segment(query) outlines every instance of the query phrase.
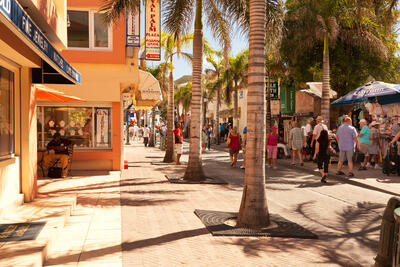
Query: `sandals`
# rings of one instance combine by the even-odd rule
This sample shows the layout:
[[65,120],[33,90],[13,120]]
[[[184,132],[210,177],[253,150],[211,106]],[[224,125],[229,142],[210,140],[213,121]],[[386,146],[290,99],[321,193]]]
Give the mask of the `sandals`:
[[341,171],[339,171],[335,174],[338,175],[345,175],[345,173]]
[[354,177],[354,174],[351,172],[349,172],[348,177]]
[[327,180],[327,175],[324,175],[321,179],[321,183],[327,183],[326,178]]

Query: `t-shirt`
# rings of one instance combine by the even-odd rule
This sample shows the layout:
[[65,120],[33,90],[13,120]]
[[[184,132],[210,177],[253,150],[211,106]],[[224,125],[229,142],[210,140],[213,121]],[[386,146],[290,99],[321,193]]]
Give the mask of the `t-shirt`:
[[[72,142],[70,140],[62,138],[61,138],[57,141],[54,139],[50,141],[47,145],[47,149],[50,150],[54,150],[55,152],[55,154],[67,154],[68,156],[68,150],[67,146],[71,145]],[[60,150],[57,148],[61,146],[63,148]]]
[[368,126],[366,125],[364,125],[361,130],[360,133],[364,135],[363,136],[359,136],[358,139],[359,143],[364,144],[369,144],[370,130]]
[[220,128],[220,133],[224,132],[225,129],[223,125],[222,124],[218,127],[220,127],[219,130]]
[[373,127],[370,130],[370,134],[369,138],[370,144],[369,142],[370,146],[378,145],[377,144],[376,139],[379,138],[379,130],[377,128]]
[[397,135],[398,132],[400,132],[400,127],[399,123],[394,123],[390,128],[393,137]]
[[174,137],[175,141],[175,144],[182,144],[183,140],[183,137],[182,132],[180,128],[175,128],[173,131],[175,138]]
[[314,128],[313,133],[314,136],[315,134],[315,139],[318,139],[322,130],[324,130],[328,131],[328,129],[326,125],[321,123],[317,124]]
[[[243,135],[247,134],[247,126],[245,126],[243,130]],[[244,143],[245,146],[247,143],[247,138],[245,138]]]
[[340,151],[349,151],[354,149],[355,147],[355,143],[354,138],[357,137],[357,132],[355,128],[345,123],[341,126],[339,128],[336,135],[339,141],[338,143]]
[[308,123],[305,127],[304,131],[304,135],[307,136],[308,136],[309,133],[313,131],[312,126],[312,125]]
[[278,141],[278,137],[277,133],[276,135],[272,135],[271,132],[268,137],[268,141],[267,145],[270,146],[277,146]]
[[147,127],[145,127],[143,131],[144,131],[143,136],[144,137],[149,137],[150,133],[150,129]]

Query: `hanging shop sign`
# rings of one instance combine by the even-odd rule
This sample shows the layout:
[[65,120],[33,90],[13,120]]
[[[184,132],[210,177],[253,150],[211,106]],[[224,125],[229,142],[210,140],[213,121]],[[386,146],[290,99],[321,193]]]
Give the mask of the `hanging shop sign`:
[[145,60],[152,60],[159,61],[161,58],[161,21],[160,19],[161,15],[160,0],[146,0],[145,17]]
[[[279,99],[279,89],[278,82],[274,81],[275,80],[270,80],[269,84],[270,88],[271,99]],[[268,76],[265,76],[265,82],[266,88],[265,86],[266,94],[266,100],[268,97]]]
[[29,41],[34,47],[40,51],[46,61],[50,65],[54,68],[64,76],[75,83],[80,83],[81,79],[80,73],[73,68],[61,55],[51,44],[45,36],[19,4],[14,0],[0,0],[0,13],[4,15]]
[[140,47],[140,9],[139,9],[135,11],[131,10],[132,11],[127,11],[126,18],[126,46],[129,47]]

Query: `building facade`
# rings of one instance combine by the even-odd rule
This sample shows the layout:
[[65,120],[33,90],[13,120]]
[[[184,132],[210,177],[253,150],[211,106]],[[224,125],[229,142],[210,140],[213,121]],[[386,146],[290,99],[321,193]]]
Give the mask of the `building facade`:
[[43,84],[51,81],[60,84],[80,84],[80,74],[59,52],[67,47],[67,6],[65,0],[45,0],[41,1],[21,0],[2,0],[0,4],[0,216],[24,201],[28,202],[33,200],[37,193],[37,112],[36,89],[35,84]]

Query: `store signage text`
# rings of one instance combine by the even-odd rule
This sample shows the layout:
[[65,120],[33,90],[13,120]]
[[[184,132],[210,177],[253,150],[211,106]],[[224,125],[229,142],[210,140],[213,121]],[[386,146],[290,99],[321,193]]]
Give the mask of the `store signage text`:
[[81,77],[79,73],[71,66],[51,44],[37,26],[33,22],[23,9],[19,5],[15,0],[0,0],[0,11],[32,42],[34,46],[40,50],[49,60],[59,67],[60,70],[65,73],[76,82],[80,83]]
[[4,13],[9,17],[10,17],[11,9],[11,0],[0,0],[0,10]]
[[146,31],[145,36],[145,60],[161,60],[161,23],[160,19],[161,15],[160,0],[146,0],[146,15],[145,22],[146,20],[145,27]]
[[127,11],[126,18],[126,46],[129,47],[140,47],[140,10],[136,11]]

